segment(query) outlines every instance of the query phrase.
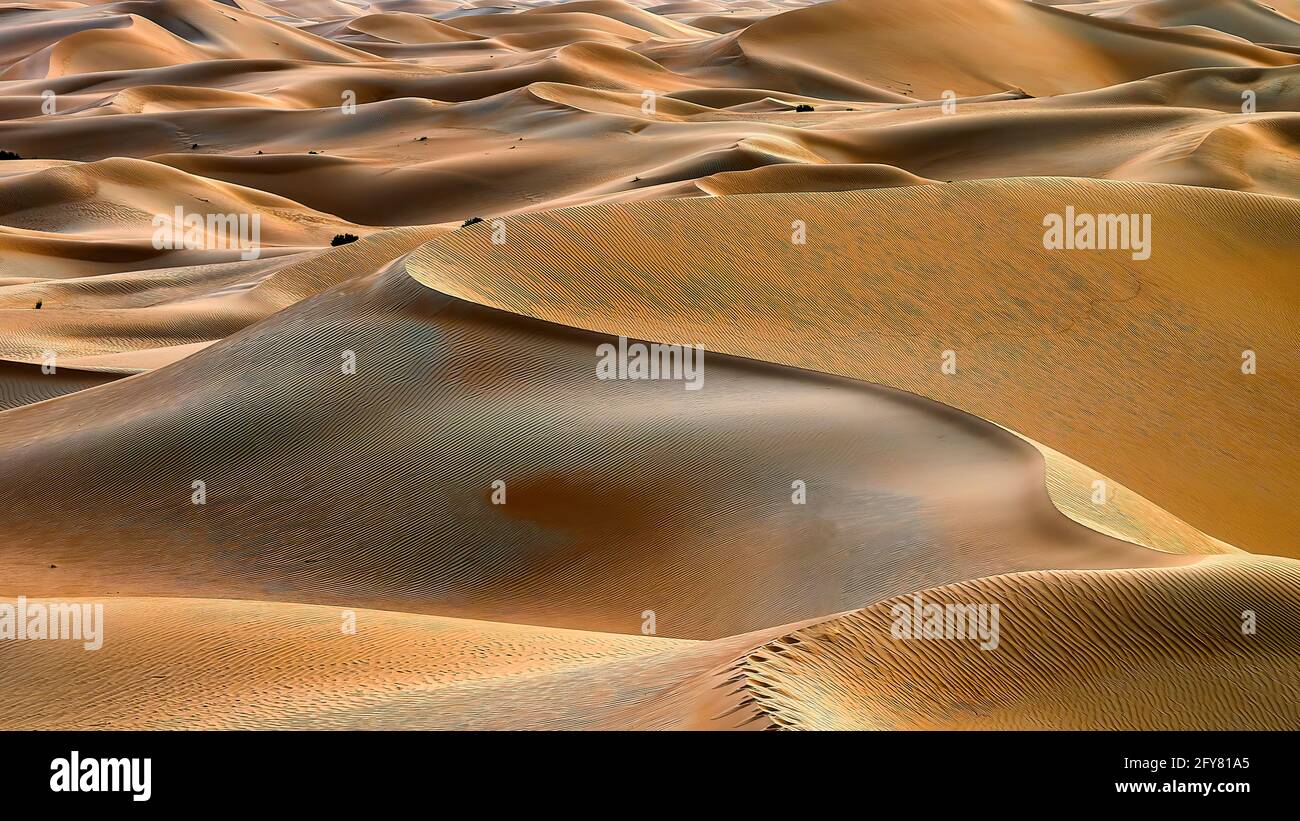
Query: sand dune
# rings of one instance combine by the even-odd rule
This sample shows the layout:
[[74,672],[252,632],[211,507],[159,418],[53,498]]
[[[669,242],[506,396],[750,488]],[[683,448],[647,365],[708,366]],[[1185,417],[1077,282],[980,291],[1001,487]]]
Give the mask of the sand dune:
[[[1300,690],[1294,659],[1298,651],[1296,613],[1300,563],[1285,559],[1225,557],[1178,569],[1032,573],[988,578],[915,594],[929,605],[999,605],[1003,640],[1014,641],[1014,652],[987,652],[975,641],[898,641],[893,632],[900,605],[906,612],[916,601],[910,595],[797,630],[739,655],[735,660],[664,695],[634,726],[772,729],[1296,729],[1300,724],[1291,708]],[[1255,635],[1242,635],[1239,615],[1245,610],[1269,613],[1274,627]]]
[[[500,677],[516,683],[547,673],[688,647],[693,643],[661,638],[587,633],[378,611],[352,610],[294,604],[185,599],[141,599],[116,597],[105,611],[105,623],[115,624],[116,640],[91,654],[79,646],[48,642],[32,653],[16,651],[14,643],[0,643],[0,654],[21,696],[0,709],[0,728],[40,728],[54,723],[79,728],[296,727],[309,715],[361,715],[402,694],[484,683]],[[344,633],[345,612],[354,617],[355,633]],[[263,639],[250,649],[250,633]],[[56,672],[66,667],[76,671],[70,676]]]
[[[707,349],[893,385],[993,420],[1082,461],[1220,539],[1249,550],[1294,556],[1295,511],[1289,501],[1300,491],[1299,454],[1287,433],[1297,422],[1295,309],[1300,303],[1292,262],[1300,252],[1295,200],[1181,187],[1056,179],[1037,179],[891,188],[878,191],[690,199],[524,215],[506,223],[507,243],[494,246],[484,225],[451,233],[421,248],[407,264],[413,275],[440,291],[546,320],[634,338],[698,340]],[[1044,217],[1070,206],[1080,213],[1152,213],[1150,259],[1135,260],[1131,250],[1066,253],[1043,248]],[[1242,351],[1249,349],[1278,368],[1265,379],[1242,374]],[[646,252],[666,244],[680,250],[647,274]],[[938,216],[979,210],[985,219],[953,225]],[[1187,462],[1161,464],[1144,457],[1151,452],[1179,452]],[[940,371],[945,349],[958,357],[956,379]],[[1189,270],[1180,252],[1195,241],[1201,263]],[[796,219],[806,225],[807,243],[791,242]],[[1222,493],[1224,485],[1255,488],[1248,497]],[[1198,215],[1214,213],[1213,232]],[[692,296],[706,287],[708,303]]]
[[[384,232],[317,254],[221,265],[205,265],[125,276],[99,276],[42,282],[11,288],[13,300],[3,307],[8,334],[3,340],[0,357],[22,361],[40,362],[48,349],[63,357],[84,357],[172,347],[217,340],[346,279],[372,273],[445,229],[431,227]],[[35,302],[43,303],[40,311],[32,309]]]
[[520,17],[575,13],[587,13],[622,22],[664,39],[692,39],[708,36],[709,32],[678,22],[673,19],[619,0],[574,0],[574,1],[541,6],[522,12]]
[[107,383],[119,378],[117,374],[69,368],[66,363],[63,369],[56,369],[54,373],[48,373],[42,370],[41,363],[15,362],[0,360],[0,410],[31,404]]
[[[0,477],[0,496],[17,511],[3,535],[10,544],[30,546],[4,558],[5,576],[34,595],[176,595],[188,590],[213,598],[347,599],[375,607],[616,632],[636,632],[644,609],[659,612],[660,635],[708,639],[835,612],[920,586],[1032,567],[1129,567],[1184,561],[1100,536],[1061,517],[1047,497],[1038,452],[1004,431],[941,406],[885,390],[727,358],[710,360],[707,390],[685,391],[681,383],[607,383],[591,379],[592,351],[606,339],[454,300],[414,283],[399,264],[383,275],[348,282],[171,366],[53,404],[13,410],[2,441],[17,457]],[[107,529],[88,542],[25,507],[27,497],[66,507]],[[88,491],[123,459],[150,467],[109,497]],[[80,424],[74,449],[63,434],[83,403],[96,409],[94,427]],[[808,505],[792,504],[792,485],[803,476],[817,476]],[[192,481],[204,481],[211,497],[203,507],[190,502]],[[806,431],[800,437],[763,435],[775,421]],[[356,352],[357,374],[344,376],[338,362],[347,349]],[[989,483],[977,489],[961,478],[974,463]],[[187,397],[185,407],[156,407],[158,394]],[[650,511],[638,488],[661,477]],[[506,483],[508,504],[489,502],[496,479]],[[847,580],[829,590],[809,583],[820,576]],[[746,412],[727,411],[736,395],[749,396]],[[87,480],[79,489],[62,478],[73,472]],[[574,408],[604,407],[599,420]],[[434,505],[423,488],[439,488]]]
[[[1037,97],[1069,93],[1181,69],[1215,66],[1278,66],[1295,64],[1295,57],[1265,48],[1073,14],[1049,6],[1006,0],[974,0],[956,5],[934,0],[836,0],[758,22],[737,36],[733,46],[753,66],[750,70],[774,77],[783,75],[808,90],[821,86],[831,87],[831,78],[860,77],[867,85],[926,100],[939,99],[946,89],[965,97],[1017,88]],[[890,34],[905,24],[911,36],[895,37]],[[972,29],[983,32],[980,40],[966,36]],[[942,61],[930,59],[937,51],[945,53]],[[991,53],[985,42],[996,42],[999,47]]]
[[[1288,16],[1285,7],[1275,8],[1267,4],[1240,0],[1147,0],[1143,2],[1124,2],[1120,3],[1099,3],[1094,6],[1066,6],[1069,10],[1104,18],[1146,26],[1164,28],[1198,27],[1207,31],[1233,35],[1254,43],[1269,44],[1300,45],[1300,23]],[[1294,15],[1300,10],[1294,5],[1288,12]]]
[[[723,729],[1296,729],[1297,635],[1300,366],[1300,4],[1295,0],[828,0],[223,0],[41,1],[0,6],[0,599],[104,604],[104,646],[89,652],[78,642],[0,640],[1,728]],[[1000,609],[997,643],[896,639],[893,606],[917,600]],[[701,345],[700,379],[603,380],[596,363],[621,340]],[[1066,213],[1137,218],[1123,249],[1049,249],[1044,222]],[[201,223],[191,242],[159,239],[176,211]]]
[[783,163],[742,171],[722,172],[697,180],[697,185],[705,193],[717,196],[754,193],[790,193],[804,191],[846,191],[870,188],[936,184],[936,181],[922,178],[890,165],[866,163],[858,164],[805,164]]
[[[12,681],[33,697],[0,711],[0,727],[39,727],[58,722],[81,728],[280,727],[449,729],[556,728],[637,729],[1295,729],[1297,604],[1300,564],[1284,558],[1233,558],[1162,570],[1045,572],[998,576],[918,593],[927,604],[998,605],[1003,636],[1014,652],[984,652],[976,642],[897,641],[891,634],[898,606],[914,606],[909,595],[844,615],[706,642],[557,630],[396,613],[300,605],[184,599],[113,599],[105,615],[118,625],[119,639],[95,654],[69,644],[49,644],[24,659]],[[1239,634],[1237,614],[1257,610],[1271,625],[1252,637]],[[266,637],[250,647],[249,632]],[[341,629],[350,617],[356,633]]]
[[188,175],[160,164],[131,159],[116,158],[75,166],[62,166],[0,181],[0,219],[8,229],[95,238],[107,226],[112,226],[115,237],[133,239],[152,238],[156,230],[155,215],[172,213],[177,206],[205,218],[210,214],[257,213],[260,217],[261,241],[270,246],[300,246],[325,244],[334,233],[355,226],[326,214],[311,211],[291,201],[250,188],[243,188]]
[[353,20],[347,24],[350,29],[372,35],[395,43],[415,44],[457,42],[470,42],[486,39],[480,35],[458,29],[436,20],[407,12],[388,13],[369,15]]

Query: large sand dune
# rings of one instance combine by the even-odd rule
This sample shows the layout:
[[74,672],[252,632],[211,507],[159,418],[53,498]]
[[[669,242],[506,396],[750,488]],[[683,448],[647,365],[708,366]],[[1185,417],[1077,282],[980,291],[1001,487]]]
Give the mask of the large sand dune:
[[[861,602],[963,578],[1040,567],[1114,567],[1178,563],[1183,559],[1101,537],[1061,516],[1047,498],[1039,453],[1005,431],[934,403],[868,385],[719,356],[710,360],[704,390],[684,390],[681,382],[612,383],[593,379],[590,352],[607,338],[478,306],[428,290],[396,266],[374,277],[353,280],[165,368],[92,392],[11,412],[2,441],[13,457],[0,477],[0,495],[15,515],[6,523],[6,539],[32,547],[4,556],[4,576],[34,595],[178,595],[189,591],[206,597],[357,601],[367,606],[618,632],[636,632],[645,609],[656,610],[662,635],[708,639],[845,610]],[[41,512],[52,506],[101,524],[92,538]],[[127,461],[144,467],[112,494],[96,493]],[[191,482],[206,482],[207,505],[191,504]],[[507,486],[507,503],[491,504],[491,484],[499,479]],[[794,481],[808,483],[809,504],[792,504]],[[341,374],[342,352],[356,352],[357,374]],[[185,397],[183,406],[157,406],[157,395]],[[81,402],[96,408],[94,425],[83,424]],[[971,488],[968,470],[984,477]]]
[[[898,642],[890,636],[894,605],[912,606],[906,596],[846,614],[707,642],[560,630],[396,613],[286,604],[180,599],[113,599],[107,612],[120,631],[114,644],[88,656],[79,646],[52,643],[14,667],[20,697],[0,719],[8,727],[250,728],[527,729],[1298,729],[1293,707],[1300,693],[1297,671],[1297,565],[1288,559],[1233,558],[1166,570],[1044,572],[998,576],[922,592],[928,602],[999,605],[1005,642],[1014,642],[1015,652],[983,651],[969,642]],[[1256,636],[1241,636],[1234,614],[1244,608],[1257,608],[1273,624]]]
[[[928,602],[963,605],[998,604],[1004,640],[1015,641],[1015,652],[986,651],[976,642],[900,642],[892,633],[898,611],[914,606],[910,595],[799,629],[750,649],[706,674],[666,692],[658,704],[638,710],[633,726],[766,729],[1298,729],[1300,722],[1292,708],[1300,692],[1295,659],[1298,643],[1296,562],[1286,560],[1224,558],[1177,570],[1028,573],[993,577],[915,594]],[[1267,635],[1243,636],[1234,614],[1255,607],[1277,621]]]
[[[1164,186],[1055,179],[1025,179],[854,192],[689,199],[551,212],[508,221],[506,244],[494,246],[484,225],[445,235],[414,253],[407,266],[418,279],[442,291],[543,319],[639,339],[697,339],[709,349],[892,385],[942,401],[1012,428],[1124,482],[1171,511],[1242,548],[1295,557],[1300,443],[1287,433],[1297,425],[1297,316],[1300,294],[1294,263],[1300,252],[1300,209],[1295,200]],[[1152,213],[1153,241],[1149,259],[1135,261],[1127,250],[1067,253],[1042,247],[1042,218],[1068,205],[1083,213]],[[1262,381],[1240,372],[1244,348],[1275,363],[1279,372]],[[980,218],[954,224],[936,215],[977,211]],[[791,242],[793,221],[807,225],[807,243]],[[956,354],[956,374],[942,372],[945,350]],[[1152,451],[1181,454],[1177,462],[1147,458]],[[1250,494],[1224,494],[1223,486],[1253,488]],[[1189,268],[1185,250],[1195,242],[1197,263]],[[670,258],[657,258],[655,248],[679,248]]]
[[[1117,0],[1054,4],[1012,0],[579,0],[572,2],[421,0],[59,0],[0,6],[0,603],[104,604],[103,645],[0,638],[0,728],[879,729],[1297,729],[1300,442],[1300,6],[1292,0]],[[895,606],[918,602],[1001,609],[997,646],[894,635]],[[621,341],[702,346],[701,381],[598,379],[600,350]],[[1048,248],[1044,222],[1064,214],[1134,215],[1132,243],[1106,250]],[[159,220],[177,214],[202,224],[192,241],[160,242]],[[258,220],[252,247],[222,233],[241,216]]]

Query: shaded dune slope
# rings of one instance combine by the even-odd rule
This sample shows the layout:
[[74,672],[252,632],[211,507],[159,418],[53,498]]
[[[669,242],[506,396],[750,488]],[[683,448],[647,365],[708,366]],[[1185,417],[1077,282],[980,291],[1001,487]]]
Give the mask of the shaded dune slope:
[[[660,635],[709,639],[848,609],[908,590],[980,575],[1044,567],[1119,567],[1177,564],[1187,560],[1098,535],[1060,515],[1044,491],[1042,459],[1032,447],[992,425],[920,398],[831,377],[710,355],[704,389],[692,392],[676,381],[604,381],[595,378],[596,347],[608,338],[474,305],[419,286],[399,264],[376,276],[347,282],[172,365],[50,403],[11,410],[5,418],[0,496],[14,513],[2,526],[4,576],[13,590],[41,594],[193,595],[338,603],[618,632],[636,632],[645,609],[657,611]],[[808,504],[792,504],[793,481],[807,482]],[[507,504],[491,504],[493,481],[506,482]],[[357,374],[341,373],[343,351],[355,351]],[[195,480],[206,482],[206,505],[190,501]],[[54,508],[87,525],[71,529]]]

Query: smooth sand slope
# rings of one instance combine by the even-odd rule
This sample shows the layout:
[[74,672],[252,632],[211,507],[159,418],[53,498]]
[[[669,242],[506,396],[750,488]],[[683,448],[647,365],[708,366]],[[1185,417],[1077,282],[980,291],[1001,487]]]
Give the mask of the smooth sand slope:
[[[563,631],[426,616],[312,606],[184,599],[113,599],[104,618],[116,626],[116,641],[93,654],[69,643],[50,643],[16,657],[8,682],[20,693],[0,710],[0,727],[40,727],[55,723],[82,728],[285,727],[428,729],[1297,729],[1293,706],[1300,692],[1296,668],[1300,565],[1288,559],[1223,557],[1180,569],[1036,572],[988,578],[918,593],[929,603],[999,606],[1001,633],[998,649],[984,652],[975,641],[900,641],[891,636],[895,605],[913,606],[908,595],[840,616],[707,642]],[[1257,612],[1259,632],[1244,636],[1239,629],[1242,610]]]
[[[756,86],[775,81],[788,90],[854,100],[867,90],[930,100],[939,99],[945,91],[968,96],[1018,89],[1037,97],[1083,90],[1180,69],[1214,66],[1270,66],[1295,64],[1295,57],[1246,42],[1131,25],[1017,0],[971,0],[961,3],[924,0],[835,0],[760,21],[734,34],[726,49],[744,69],[701,68],[703,76],[745,78]],[[664,47],[651,52],[669,66],[698,51],[692,47]]]
[[[112,599],[103,616],[113,635],[100,650],[88,652],[80,645],[53,642],[29,646],[0,642],[7,682],[17,695],[0,706],[0,728],[43,728],[54,724],[79,728],[297,727],[315,713],[364,713],[394,696],[503,678],[522,688],[531,677],[689,646],[692,642],[649,637],[585,633],[399,613],[276,603],[187,599],[143,599],[123,597]],[[358,717],[352,726],[366,726]]]

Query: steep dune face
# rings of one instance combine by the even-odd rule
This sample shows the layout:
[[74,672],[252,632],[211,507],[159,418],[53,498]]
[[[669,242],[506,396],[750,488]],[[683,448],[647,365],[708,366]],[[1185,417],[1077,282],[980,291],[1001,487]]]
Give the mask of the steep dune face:
[[[1292,264],[1300,249],[1299,211],[1293,200],[1176,187],[1047,179],[896,188],[867,192],[747,196],[609,206],[520,217],[507,223],[505,244],[495,245],[482,225],[448,235],[416,253],[407,267],[429,286],[490,305],[601,332],[656,339],[693,335],[712,350],[889,384],[968,410],[1073,456],[1223,540],[1249,550],[1292,555],[1296,512],[1290,502],[1300,490],[1300,452],[1286,432],[1297,423],[1296,309],[1300,301]],[[1149,258],[1134,250],[1045,249],[1044,219],[1069,207],[1076,214],[1150,214]],[[1244,351],[1277,367],[1276,372],[1242,373]],[[1152,452],[1182,454],[1178,463],[1146,458]],[[1196,247],[1197,267],[1188,269],[1183,249]],[[943,373],[944,351],[951,351],[956,373]],[[979,214],[981,218],[953,223],[948,214]],[[665,244],[681,250],[667,258],[653,254]],[[1223,487],[1252,487],[1250,494],[1224,494]]]
[[[932,0],[835,0],[753,24],[737,37],[736,46],[757,72],[789,75],[794,82],[815,83],[827,75],[849,77],[919,99],[936,100],[948,89],[963,97],[1020,88],[1035,97],[1067,93],[1181,69],[1215,66],[1276,66],[1294,64],[1296,57],[1249,44],[1128,25],[1061,11],[1052,7],[1013,0],[978,0],[956,4]],[[944,53],[944,60],[933,60],[935,53]]]
[[[1126,2],[1122,4],[1101,3],[1097,9],[1074,7],[1070,9],[1101,17],[1149,27],[1172,28],[1195,26],[1207,30],[1232,35],[1254,43],[1289,45],[1300,45],[1300,24],[1292,17],[1288,17],[1285,7],[1275,8],[1268,4],[1239,0],[1148,0],[1144,2]],[[1295,15],[1299,10],[1294,5],[1289,13]]]
[[[1300,373],[1300,5],[1291,0],[1122,0],[1053,4],[1002,0],[573,0],[120,0],[88,4],[53,1],[0,7],[0,601],[63,601],[105,606],[104,644],[0,640],[0,728],[864,729],[1296,729],[1298,571]],[[981,639],[894,636],[895,606],[914,602],[999,611],[1000,630]],[[645,381],[601,366],[626,345],[698,344],[704,363]],[[160,242],[157,222],[178,213],[203,222],[192,242]],[[1088,250],[1087,214],[1118,247]]]
[[91,371],[80,369],[69,369],[66,364],[61,371],[56,367],[53,373],[42,369],[42,364],[6,361],[0,361],[0,410],[31,404],[107,383],[119,378],[120,374]]

